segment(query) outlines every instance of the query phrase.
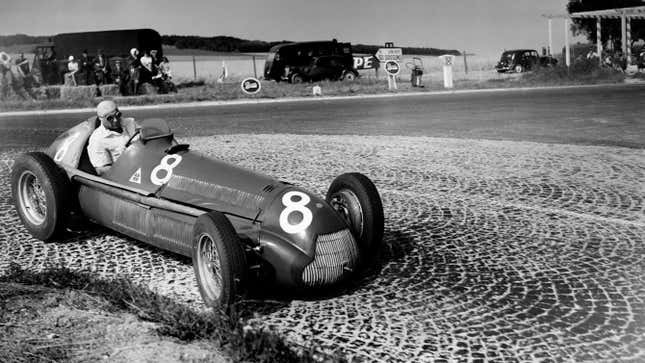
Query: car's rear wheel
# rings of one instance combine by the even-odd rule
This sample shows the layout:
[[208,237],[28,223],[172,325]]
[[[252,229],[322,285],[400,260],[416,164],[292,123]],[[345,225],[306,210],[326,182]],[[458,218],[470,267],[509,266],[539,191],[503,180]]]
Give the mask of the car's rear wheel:
[[352,81],[356,80],[357,76],[353,71],[345,71],[342,77],[342,80],[345,81]]
[[514,71],[517,73],[522,73],[524,71],[524,67],[523,66],[518,64],[514,67]]
[[36,238],[45,241],[49,241],[59,237],[66,228],[69,220],[71,205],[71,188],[69,180],[62,169],[47,155],[41,152],[30,152],[22,155],[16,160],[11,173],[11,184],[14,204],[19,216],[28,232]]
[[294,73],[290,78],[290,82],[294,84],[299,84],[303,82],[304,81],[303,77],[299,74],[298,73]]
[[243,247],[239,238],[229,220],[222,213],[214,211],[199,216],[193,229],[193,252],[192,257],[194,269],[201,296],[207,306],[227,311],[240,295],[244,293],[246,284],[247,266]]
[[381,248],[384,226],[384,218],[381,198],[375,186],[369,178],[359,173],[347,173],[339,176],[331,183],[325,199],[343,218],[347,223],[358,244],[361,256],[362,264],[370,261],[377,257]]

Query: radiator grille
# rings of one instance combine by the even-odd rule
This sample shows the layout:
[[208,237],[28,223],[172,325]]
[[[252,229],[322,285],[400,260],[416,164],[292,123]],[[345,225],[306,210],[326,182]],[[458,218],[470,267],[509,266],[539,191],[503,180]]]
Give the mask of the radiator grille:
[[345,229],[337,232],[318,236],[316,243],[315,258],[304,270],[302,276],[303,281],[306,286],[317,287],[333,284],[341,280],[346,274],[355,269],[358,258],[358,248],[356,243],[349,230]]

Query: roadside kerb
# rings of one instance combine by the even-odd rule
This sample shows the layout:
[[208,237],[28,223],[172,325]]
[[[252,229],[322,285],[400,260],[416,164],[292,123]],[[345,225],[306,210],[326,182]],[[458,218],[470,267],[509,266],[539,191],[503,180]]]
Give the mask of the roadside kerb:
[[[642,83],[626,83],[624,84],[604,84],[582,85],[558,86],[532,87],[502,88],[459,90],[454,90],[422,92],[388,93],[378,94],[343,96],[303,97],[290,97],[275,99],[246,99],[219,101],[206,101],[182,103],[168,103],[153,105],[130,105],[119,106],[123,110],[136,110],[159,109],[182,108],[208,107],[234,105],[253,104],[283,103],[294,102],[310,102],[336,100],[348,100],[378,98],[412,97],[423,96],[432,96],[466,94],[487,93],[520,92],[532,91],[610,87],[628,87],[642,85]],[[58,114],[68,114],[94,112],[95,108],[81,108],[75,109],[37,110],[0,112],[0,117],[7,117],[37,115]]]

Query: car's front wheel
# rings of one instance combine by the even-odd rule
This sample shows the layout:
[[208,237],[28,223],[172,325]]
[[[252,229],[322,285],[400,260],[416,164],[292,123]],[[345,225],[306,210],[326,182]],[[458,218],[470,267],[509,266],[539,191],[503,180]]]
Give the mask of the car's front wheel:
[[304,80],[302,76],[300,74],[294,73],[290,78],[290,82],[294,84],[299,84],[303,82]]
[[227,311],[239,296],[243,294],[246,286],[247,264],[242,244],[231,223],[222,213],[214,211],[202,215],[197,219],[193,232],[193,249],[192,260],[195,273],[200,292],[205,304],[216,309]]
[[514,71],[517,73],[522,73],[524,71],[524,67],[523,66],[518,64],[514,67]]
[[41,152],[30,152],[22,155],[16,160],[11,173],[11,185],[15,208],[25,227],[31,235],[38,239],[45,241],[53,240],[61,234],[67,226],[69,219],[71,207],[71,190],[70,183],[64,172],[48,155]]
[[381,198],[375,186],[369,178],[359,173],[347,173],[339,176],[333,181],[328,190],[326,197],[327,202],[339,213],[347,223],[358,244],[363,265],[377,257],[381,248],[384,226],[384,218]]

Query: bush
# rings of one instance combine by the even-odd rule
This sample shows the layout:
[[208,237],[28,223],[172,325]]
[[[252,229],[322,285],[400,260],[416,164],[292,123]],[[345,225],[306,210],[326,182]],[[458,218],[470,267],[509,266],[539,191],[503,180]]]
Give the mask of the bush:
[[532,72],[524,74],[521,80],[526,83],[532,84],[539,83],[557,84],[566,83],[591,83],[614,82],[622,81],[624,78],[624,73],[611,68],[599,66],[597,59],[593,60],[582,59],[574,62],[569,69],[563,65],[552,67],[539,68]]

